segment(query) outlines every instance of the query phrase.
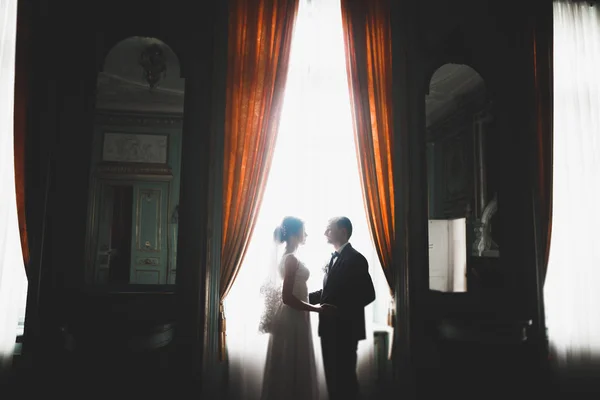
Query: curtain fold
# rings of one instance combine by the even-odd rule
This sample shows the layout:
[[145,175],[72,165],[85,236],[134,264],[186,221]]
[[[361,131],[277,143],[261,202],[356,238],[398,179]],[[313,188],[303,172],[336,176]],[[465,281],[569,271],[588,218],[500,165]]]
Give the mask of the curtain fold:
[[553,208],[552,219],[552,239],[544,290],[545,314],[551,353],[557,366],[566,368],[564,372],[575,373],[584,372],[590,376],[598,371],[600,363],[600,318],[596,305],[600,304],[600,292],[597,285],[600,280],[600,251],[596,231],[600,223],[598,204],[600,200],[600,121],[598,113],[600,106],[600,81],[598,73],[600,66],[600,10],[586,2],[555,1],[553,7],[553,92],[553,133],[552,142],[553,152],[552,181]]
[[346,62],[355,140],[364,201],[369,221],[370,232],[390,288],[394,287],[392,268],[394,264],[394,256],[393,252],[395,235],[393,167],[392,68],[392,50],[390,18],[391,9],[388,0],[341,0],[344,32]]
[[538,18],[534,19],[531,29],[533,52],[533,67],[536,111],[535,120],[535,178],[534,195],[536,211],[535,212],[538,236],[537,243],[539,255],[538,264],[539,278],[542,285],[545,280],[549,254],[552,229],[552,204],[553,130],[553,41],[552,4],[549,3],[539,14]]
[[28,76],[30,61],[30,36],[29,23],[30,19],[26,12],[26,4],[20,3],[18,8],[17,23],[17,41],[15,65],[14,115],[14,151],[15,173],[15,185],[17,201],[17,208],[22,252],[26,273],[29,262],[29,250],[27,229],[25,209],[26,209],[25,198],[25,148],[27,124],[28,92],[29,93]]
[[25,275],[22,263],[22,256],[18,236],[19,232],[15,191],[14,150],[14,121],[13,112],[14,108],[15,62],[17,7],[17,0],[0,1],[0,194],[0,259],[0,380],[4,373],[11,368],[17,330],[22,284]]
[[223,303],[237,276],[256,222],[273,156],[281,112],[289,62],[292,35],[298,7],[298,0],[231,0],[230,5],[228,36],[228,60],[225,133],[223,206],[220,291],[219,344],[221,361],[226,358],[226,322]]

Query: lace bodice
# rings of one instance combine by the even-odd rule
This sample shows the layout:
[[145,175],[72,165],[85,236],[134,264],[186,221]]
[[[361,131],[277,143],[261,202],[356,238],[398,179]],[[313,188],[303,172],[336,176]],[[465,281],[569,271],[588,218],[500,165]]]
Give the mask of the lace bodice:
[[[308,301],[308,291],[307,282],[310,276],[310,272],[309,270],[302,261],[299,261],[299,266],[296,272],[294,283],[293,292],[294,296],[303,301]],[[284,255],[280,261],[279,270],[282,277],[284,277],[285,273],[285,262],[287,258],[291,253]]]
[[[292,253],[288,253],[283,256],[280,261],[278,267],[279,273],[281,280],[277,279],[275,280],[269,279],[261,288],[261,293],[264,297],[265,301],[265,306],[259,327],[259,331],[265,333],[272,333],[281,323],[282,319],[291,312],[295,314],[298,311],[283,304],[282,299],[282,285],[285,274],[285,264],[286,260]],[[310,276],[310,272],[303,262],[299,262],[299,266],[296,272],[292,293],[298,299],[302,301],[308,302],[308,291],[307,282]],[[297,315],[302,315],[302,319],[309,315],[304,312]]]

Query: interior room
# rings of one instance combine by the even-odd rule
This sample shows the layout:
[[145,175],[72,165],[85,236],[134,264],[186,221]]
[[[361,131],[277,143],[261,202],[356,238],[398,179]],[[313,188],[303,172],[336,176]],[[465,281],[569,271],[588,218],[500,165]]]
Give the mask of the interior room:
[[[194,3],[181,0],[19,1],[16,22],[14,146],[16,197],[26,279],[21,278],[20,328],[7,377],[8,387],[22,393],[42,384],[68,396],[79,394],[81,386],[110,392],[124,386],[136,393],[151,395],[160,392],[223,400],[233,380],[227,350],[231,351],[235,315],[227,313],[224,299],[238,274],[225,266],[242,263],[254,223],[234,219],[257,212],[260,201],[234,185],[245,179],[227,169],[245,156],[244,144],[232,149],[234,122],[230,105],[232,87],[246,87],[230,75],[244,68],[245,53],[232,50],[237,18],[252,19],[238,10],[256,7],[258,0]],[[372,219],[389,220],[395,234],[385,237],[366,217],[364,235],[370,232],[378,265],[378,293],[391,293],[390,300],[372,311],[389,317],[371,331],[373,389],[368,398],[431,398],[438,396],[518,398],[547,395],[559,386],[552,370],[543,291],[549,251],[552,202],[552,155],[552,56],[553,2],[533,1],[516,6],[490,0],[430,1],[399,0],[364,3],[342,0],[343,10],[367,25],[360,12],[389,16],[378,44],[388,52],[388,70],[378,70],[388,107],[391,168],[383,185],[393,192],[389,216],[362,192]],[[270,163],[261,158],[268,139],[256,145],[260,155],[248,170],[256,181],[267,176]],[[572,395],[595,378],[559,387]],[[369,165],[360,155],[360,139],[355,140],[363,180]],[[352,100],[355,135],[361,127],[356,99]],[[247,232],[246,239],[232,244],[231,235]],[[266,2],[290,7],[294,0]],[[242,211],[253,198],[258,206]],[[308,234],[321,237],[320,226]],[[346,40],[346,47],[365,44]]]

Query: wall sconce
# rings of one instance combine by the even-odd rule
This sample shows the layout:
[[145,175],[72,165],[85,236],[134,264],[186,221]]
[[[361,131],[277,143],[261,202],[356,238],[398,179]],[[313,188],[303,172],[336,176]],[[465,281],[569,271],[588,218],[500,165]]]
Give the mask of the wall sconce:
[[143,77],[151,89],[155,88],[158,84],[160,80],[166,77],[167,64],[166,63],[166,57],[161,47],[155,43],[145,48],[140,55],[139,60],[139,64],[143,70]]

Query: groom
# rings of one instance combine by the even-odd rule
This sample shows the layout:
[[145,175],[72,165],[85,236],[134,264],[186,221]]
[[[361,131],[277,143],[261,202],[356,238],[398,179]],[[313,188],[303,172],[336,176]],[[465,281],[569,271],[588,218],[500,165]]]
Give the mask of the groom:
[[328,242],[334,246],[335,250],[327,267],[322,289],[309,295],[310,304],[323,304],[323,310],[319,315],[319,335],[321,339],[323,362],[330,400],[354,400],[358,398],[359,387],[356,374],[358,342],[366,338],[364,308],[375,300],[375,293],[365,257],[352,247],[348,241],[352,234],[352,222],[346,217],[338,217],[330,220],[325,232]]

